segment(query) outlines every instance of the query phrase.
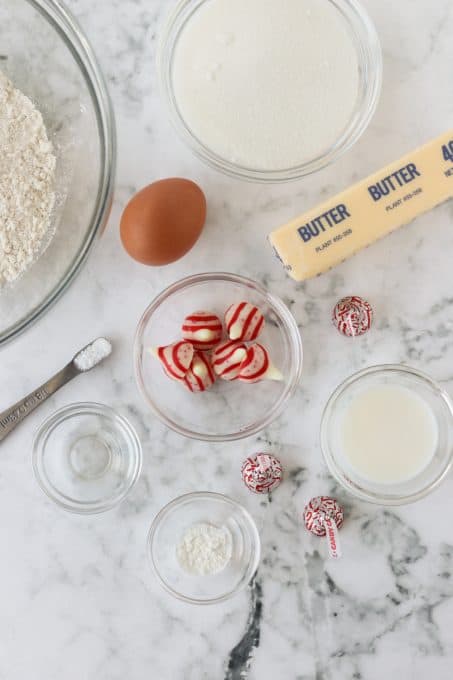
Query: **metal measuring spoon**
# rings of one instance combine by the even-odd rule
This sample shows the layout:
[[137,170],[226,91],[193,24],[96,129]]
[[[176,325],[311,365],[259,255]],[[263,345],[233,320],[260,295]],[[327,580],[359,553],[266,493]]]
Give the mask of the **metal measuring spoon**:
[[11,407],[0,413],[0,442],[4,440],[24,419],[42,403],[79,374],[88,372],[111,354],[112,344],[105,338],[100,337],[79,351],[65,367],[42,385]]

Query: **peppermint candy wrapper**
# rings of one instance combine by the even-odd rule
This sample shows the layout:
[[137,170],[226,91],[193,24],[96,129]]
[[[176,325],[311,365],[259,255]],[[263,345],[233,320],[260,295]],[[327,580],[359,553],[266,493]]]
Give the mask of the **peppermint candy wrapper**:
[[278,487],[281,483],[283,475],[283,469],[279,460],[270,454],[264,453],[260,453],[253,457],[250,457],[243,463],[241,471],[243,480],[248,489],[257,494],[269,493]]
[[358,337],[364,334],[370,330],[373,320],[373,311],[370,304],[365,300],[358,296],[350,296],[344,298],[338,302],[333,311],[332,318],[333,323],[339,332],[346,337]]
[[330,558],[337,559],[341,557],[341,550],[339,536],[339,530],[342,526],[344,522],[344,511],[342,507],[334,498],[326,496],[312,498],[304,510],[304,523],[307,530],[319,537],[326,537]]
[[326,531],[326,535],[328,547],[329,554],[330,558],[335,559],[339,559],[342,555],[341,546],[340,544],[338,528],[335,521],[331,518],[326,515],[323,520]]

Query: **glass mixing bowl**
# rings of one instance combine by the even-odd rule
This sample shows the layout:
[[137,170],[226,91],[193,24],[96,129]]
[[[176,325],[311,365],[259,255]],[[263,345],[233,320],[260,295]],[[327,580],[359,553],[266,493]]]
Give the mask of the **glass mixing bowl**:
[[[453,464],[453,404],[449,396],[430,377],[415,369],[402,365],[381,365],[365,369],[347,379],[334,391],[327,404],[323,415],[321,427],[321,445],[325,460],[332,475],[348,492],[362,500],[377,504],[390,506],[406,504],[419,500],[434,490],[447,475]],[[437,442],[433,457],[427,466],[415,476],[405,481],[392,484],[372,481],[359,476],[342,454],[341,439],[342,420],[347,407],[356,396],[368,388],[382,385],[391,385],[408,390],[421,399],[429,408],[437,426]]]
[[56,179],[56,204],[49,233],[55,232],[55,236],[43,244],[43,253],[22,277],[0,291],[0,345],[17,336],[41,316],[65,291],[83,265],[94,243],[106,224],[111,203],[115,165],[115,129],[112,109],[104,80],[90,46],[77,23],[61,2],[50,0],[0,0],[0,68],[35,104],[42,114],[57,158]]
[[[175,597],[189,603],[205,605],[225,601],[245,588],[252,580],[258,567],[260,558],[260,539],[256,524],[247,510],[235,501],[221,494],[208,492],[198,492],[185,495],[175,499],[162,509],[153,521],[148,538],[148,552],[152,568],[161,585]],[[186,573],[179,563],[177,556],[177,549],[187,530],[197,524],[208,524],[224,531],[228,537],[230,559],[223,570],[213,575],[197,575]]]
[[[297,179],[319,170],[335,161],[356,143],[367,127],[376,109],[380,94],[382,81],[382,55],[379,39],[373,23],[362,5],[355,0],[327,0],[338,13],[344,23],[356,49],[359,68],[359,84],[356,102],[348,124],[334,144],[315,157],[303,162],[296,166],[283,169],[263,170],[238,164],[230,159],[223,157],[207,146],[193,132],[181,112],[175,93],[173,78],[173,66],[175,51],[181,32],[186,28],[192,17],[200,8],[212,0],[180,0],[170,15],[162,33],[158,54],[157,66],[163,97],[167,105],[173,125],[181,138],[202,161],[226,174],[241,179],[264,182],[285,182]],[[225,116],[231,116],[231,111],[225,111]]]
[[[148,307],[138,325],[134,348],[136,378],[140,391],[153,411],[168,427],[185,436],[206,441],[234,441],[256,434],[278,417],[295,391],[301,378],[303,355],[301,338],[295,319],[284,303],[259,284],[237,275],[222,273],[206,273],[185,278],[163,291]],[[266,319],[266,325],[258,340],[268,349],[273,362],[283,375],[283,381],[264,380],[256,384],[244,384],[238,381],[231,382],[219,379],[211,389],[203,393],[192,393],[179,383],[168,378],[158,361],[151,355],[150,348],[169,344],[180,339],[182,322],[186,316],[198,310],[214,311],[222,320],[226,310],[233,302],[248,301],[260,308]]]

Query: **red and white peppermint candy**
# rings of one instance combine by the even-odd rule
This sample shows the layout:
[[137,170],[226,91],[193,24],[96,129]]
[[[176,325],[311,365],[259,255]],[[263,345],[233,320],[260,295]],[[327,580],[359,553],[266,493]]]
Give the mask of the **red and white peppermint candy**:
[[341,557],[341,551],[338,531],[342,526],[344,522],[344,510],[334,498],[326,496],[314,497],[306,506],[304,510],[304,522],[306,529],[315,535],[321,537],[327,537],[328,548],[330,557],[336,559]]
[[344,298],[338,302],[333,311],[332,319],[335,326],[340,333],[348,337],[358,337],[370,330],[373,319],[373,311],[369,303],[359,296],[350,296]]
[[326,536],[326,529],[324,523],[325,515],[334,520],[338,529],[342,527],[344,520],[344,511],[340,504],[334,498],[326,496],[313,497],[304,509],[304,523],[307,530],[316,535],[321,537]]
[[222,339],[223,328],[222,323],[218,316],[210,312],[202,311],[197,311],[185,318],[182,327],[182,335],[183,339],[192,343],[193,347],[197,350],[209,350],[214,348]]
[[164,369],[168,376],[176,380],[182,380],[188,371],[194,356],[194,349],[192,345],[184,340],[167,346],[151,348],[152,354],[159,359]]
[[210,388],[214,384],[216,377],[211,362],[210,357],[206,354],[202,352],[195,352],[191,365],[185,376],[183,381],[186,387],[192,392],[203,392]]
[[241,365],[238,377],[242,382],[253,383],[266,379],[279,381],[283,379],[281,372],[273,365],[270,359],[268,352],[261,344],[257,343],[250,346],[247,350],[246,355]]
[[248,342],[256,340],[263,329],[265,322],[264,316],[258,308],[250,303],[246,302],[232,304],[225,313],[225,320],[227,332],[230,339]]
[[247,347],[243,342],[229,340],[217,346],[212,355],[212,361],[214,370],[217,375],[222,378],[229,381],[237,379],[240,371],[241,365],[247,354]]
[[282,480],[283,473],[282,466],[279,460],[270,454],[264,453],[260,453],[253,457],[250,457],[243,463],[241,471],[243,480],[248,489],[253,492],[259,494],[267,493],[272,491],[279,486]]

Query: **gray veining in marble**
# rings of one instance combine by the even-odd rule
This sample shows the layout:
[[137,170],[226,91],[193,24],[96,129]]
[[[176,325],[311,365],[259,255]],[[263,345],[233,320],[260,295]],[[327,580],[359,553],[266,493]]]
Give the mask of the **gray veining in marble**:
[[[114,207],[109,226],[83,273],[60,303],[34,328],[0,353],[1,408],[30,391],[91,338],[104,334],[116,343],[112,360],[56,395],[1,447],[0,488],[0,680],[314,680],[451,679],[453,662],[453,539],[451,528],[452,476],[432,496],[412,506],[387,510],[348,499],[329,477],[321,457],[318,432],[322,408],[337,383],[360,367],[381,362],[407,362],[428,372],[448,389],[453,390],[453,298],[451,289],[452,203],[442,206],[318,279],[299,284],[290,281],[264,240],[270,229],[451,126],[453,115],[452,76],[453,3],[449,0],[365,0],[382,40],[385,67],[383,94],[375,117],[359,144],[334,166],[292,185],[270,186],[240,183],[203,167],[175,137],[159,96],[154,62],[158,31],[171,0],[68,0],[91,40],[106,74],[116,110],[119,136],[119,168]],[[166,430],[146,410],[135,387],[131,356],[134,328],[145,306],[164,286],[191,272],[224,269],[256,277],[287,302],[301,327],[306,359],[303,381],[295,399],[277,423],[253,439],[229,445],[211,445],[185,440]],[[161,506],[181,493],[202,489],[227,493],[245,504],[258,522],[263,544],[262,562],[253,589],[222,605],[200,609],[177,602],[160,589],[148,567],[144,542],[151,520]],[[88,519],[63,513],[42,495],[34,480],[29,458],[34,429],[56,408],[76,400],[103,400],[131,418],[145,447],[143,475],[127,502],[112,512]],[[185,259],[165,269],[151,270],[132,262],[119,247],[118,222],[124,204],[136,189],[159,177],[188,176],[203,185],[210,203],[207,227],[198,245]],[[299,518],[306,499],[323,492],[335,494],[347,507],[347,521],[342,533],[344,559],[329,563],[323,543],[304,532]],[[238,472],[245,455],[266,448],[280,456],[287,470],[286,481],[269,500],[249,495]],[[376,312],[375,330],[362,338],[348,342],[330,328],[330,311],[339,297],[351,293],[369,298]]]

